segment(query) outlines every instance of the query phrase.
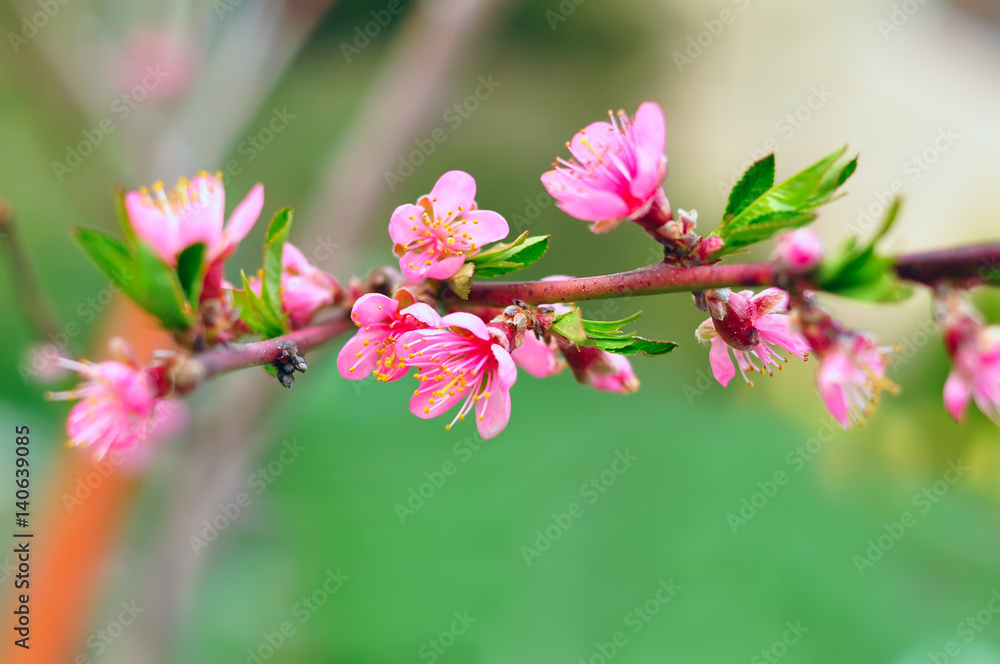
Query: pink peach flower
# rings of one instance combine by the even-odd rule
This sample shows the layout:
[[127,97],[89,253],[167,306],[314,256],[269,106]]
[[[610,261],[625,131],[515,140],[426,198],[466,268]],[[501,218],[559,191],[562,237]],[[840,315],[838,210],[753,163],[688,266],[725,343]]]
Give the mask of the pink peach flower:
[[788,294],[779,289],[770,287],[755,296],[748,290],[736,294],[723,288],[715,292],[726,302],[709,300],[709,306],[712,316],[701,324],[695,334],[701,342],[711,342],[709,360],[715,379],[725,387],[735,375],[736,369],[730,357],[730,350],[745,381],[752,385],[745,372],[749,370],[773,375],[773,367],[781,368],[786,359],[777,353],[775,346],[805,361],[811,348],[804,337],[791,329],[789,318],[782,313],[788,309]]
[[542,175],[542,182],[564,212],[583,221],[595,222],[591,229],[595,232],[607,232],[626,219],[636,219],[645,215],[659,198],[666,203],[661,187],[666,177],[667,163],[664,153],[666,134],[664,115],[660,106],[651,101],[639,106],[633,123],[623,110],[616,115],[609,112],[610,122],[596,122],[577,133],[567,145],[573,157],[568,161],[560,157],[554,169]]
[[474,409],[477,415],[477,427],[482,438],[489,439],[498,435],[507,425],[511,413],[510,389],[517,379],[517,368],[506,347],[507,337],[503,331],[493,335],[485,321],[470,313],[458,312],[443,317],[438,328],[408,332],[399,337],[396,344],[404,349],[407,364],[419,368],[416,377],[422,382],[410,401],[411,412],[423,419],[437,417],[461,402],[461,407],[447,429]]
[[351,317],[360,330],[347,342],[338,355],[337,366],[342,376],[349,379],[361,379],[372,373],[380,382],[390,382],[405,376],[409,368],[401,356],[396,354],[397,339],[406,332],[439,325],[441,318],[428,304],[414,303],[406,306],[400,301],[413,302],[412,294],[401,290],[396,299],[375,293],[366,294],[357,300],[353,307]]
[[73,447],[93,447],[96,458],[101,459],[110,449],[125,450],[170,427],[170,423],[178,414],[176,403],[159,398],[154,378],[139,365],[131,348],[120,341],[117,345],[119,360],[96,363],[79,362],[63,358],[58,359],[59,365],[76,372],[85,379],[75,390],[63,392],[49,393],[48,397],[53,400],[80,400],[72,409],[67,421],[68,444]]
[[802,228],[782,235],[777,238],[775,257],[780,266],[797,273],[807,272],[818,266],[823,259],[824,249],[817,235],[808,229]]
[[847,430],[853,423],[861,424],[871,412],[881,390],[895,392],[899,388],[884,376],[890,348],[878,346],[872,337],[856,333],[843,333],[840,339],[820,352],[820,365],[816,377],[817,387],[826,407],[833,417]]
[[206,260],[210,264],[229,256],[255,224],[263,208],[264,198],[263,184],[257,183],[225,222],[225,193],[220,174],[212,175],[202,172],[191,180],[180,178],[175,188],[167,193],[162,182],[157,182],[149,189],[128,192],[125,196],[125,206],[130,224],[137,237],[169,265],[176,266],[178,256],[187,248],[198,243],[206,244]]
[[958,423],[964,419],[969,402],[974,399],[980,410],[995,423],[1000,423],[1000,327],[995,326],[981,328],[975,336],[962,343],[952,356],[953,368],[946,381],[944,389],[944,400],[947,410]]
[[946,409],[957,422],[963,421],[970,401],[974,400],[981,412],[995,423],[1000,423],[1000,326],[987,326],[983,324],[981,317],[965,297],[954,294],[945,300],[944,315],[939,315],[945,344],[952,361],[952,369],[945,383],[943,397]]
[[483,245],[506,238],[509,230],[506,220],[496,212],[477,209],[475,201],[476,183],[470,175],[462,171],[449,171],[440,177],[430,193],[420,198],[417,204],[405,204],[396,208],[390,220],[389,231],[391,238],[401,248],[400,267],[404,276],[411,279],[446,279],[452,276],[463,266],[466,256],[475,254]]

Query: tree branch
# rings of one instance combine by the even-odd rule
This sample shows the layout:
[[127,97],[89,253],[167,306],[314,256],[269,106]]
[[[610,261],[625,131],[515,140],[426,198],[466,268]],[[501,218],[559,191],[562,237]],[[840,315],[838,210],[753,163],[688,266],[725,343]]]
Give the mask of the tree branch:
[[[462,301],[469,305],[505,307],[518,299],[528,304],[546,304],[692,291],[737,286],[758,287],[775,285],[777,272],[773,263],[754,263],[705,265],[688,268],[678,268],[660,264],[621,273],[580,278],[525,282],[490,282],[473,284],[468,300]],[[258,342],[220,346],[181,361],[174,370],[174,387],[183,395],[215,375],[239,369],[285,362],[291,354],[302,353],[322,345],[354,328],[345,311],[338,316],[280,337]],[[931,286],[943,281],[978,285],[995,278],[1000,260],[1000,243],[898,256],[895,269],[900,278]],[[454,293],[446,289],[442,298],[448,304],[461,302]]]
[[[627,272],[583,278],[532,282],[482,282],[473,284],[467,301],[472,304],[494,306],[508,306],[517,298],[529,304],[542,304],[681,292],[733,286],[759,287],[775,285],[776,270],[771,262],[705,265],[689,268],[679,268],[659,264]],[[1000,243],[996,243],[898,256],[894,270],[900,278],[930,286],[942,281],[982,283],[996,277],[1000,260]],[[457,297],[448,290],[445,301],[457,301]]]
[[283,360],[289,352],[302,353],[331,341],[352,328],[353,324],[344,314],[326,321],[309,326],[283,336],[257,342],[219,346],[182,361],[173,371],[173,386],[180,394],[186,394],[203,382],[219,374],[249,367],[270,365]]

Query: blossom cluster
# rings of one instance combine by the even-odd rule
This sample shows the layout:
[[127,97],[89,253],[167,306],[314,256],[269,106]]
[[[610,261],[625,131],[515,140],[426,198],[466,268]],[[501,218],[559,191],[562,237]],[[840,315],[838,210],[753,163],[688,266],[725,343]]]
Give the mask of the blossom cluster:
[[[75,390],[51,394],[54,399],[77,399],[66,426],[71,445],[92,447],[98,456],[170,430],[177,399],[190,387],[177,379],[178,358],[247,338],[273,338],[314,325],[322,315],[348,317],[359,328],[337,355],[338,372],[346,379],[392,382],[411,374],[418,381],[410,400],[410,412],[423,420],[451,413],[446,429],[472,416],[483,439],[497,436],[510,422],[511,392],[520,370],[543,379],[568,368],[580,384],[625,395],[640,386],[627,355],[668,353],[677,344],[653,341],[619,330],[623,322],[586,321],[572,301],[533,307],[516,298],[504,307],[487,306],[468,298],[473,280],[510,273],[538,260],[548,246],[548,237],[508,239],[509,225],[501,213],[478,207],[476,179],[462,170],[443,173],[427,194],[394,209],[387,226],[399,267],[344,287],[287,240],[292,211],[278,212],[265,235],[263,268],[235,285],[227,281],[226,264],[254,227],[264,207],[264,187],[257,183],[226,220],[223,177],[203,172],[168,191],[161,182],[123,195],[126,243],[90,232],[84,244],[102,270],[128,260],[148,272],[142,281],[149,288],[128,294],[162,321],[181,347],[142,365],[125,343],[114,343],[115,359],[95,364],[62,359],[59,364],[80,374],[84,382]],[[659,105],[646,101],[631,118],[623,110],[580,130],[566,145],[571,157],[558,159],[540,180],[561,210],[603,234],[630,220],[662,245],[665,265],[680,268],[715,265],[730,253],[774,236],[774,286],[756,293],[721,287],[693,291],[695,304],[709,315],[694,335],[709,347],[708,360],[714,376],[725,387],[738,373],[750,386],[752,373],[773,375],[790,357],[819,359],[815,385],[828,411],[846,428],[864,421],[882,393],[899,389],[886,376],[891,348],[840,323],[816,303],[812,288],[884,300],[905,293],[873,245],[893,220],[895,207],[876,239],[828,255],[818,237],[803,227],[853,172],[857,160],[842,160],[842,149],[781,184],[774,184],[774,155],[753,164],[732,192],[719,228],[704,236],[697,233],[698,212],[671,207],[664,188],[667,171],[665,118]],[[995,422],[1000,418],[1000,328],[986,325],[960,292],[939,288],[936,315],[953,367],[943,390],[946,409],[959,422],[972,401]],[[306,366],[295,352],[292,365],[275,367],[283,385],[291,386],[291,373]]]

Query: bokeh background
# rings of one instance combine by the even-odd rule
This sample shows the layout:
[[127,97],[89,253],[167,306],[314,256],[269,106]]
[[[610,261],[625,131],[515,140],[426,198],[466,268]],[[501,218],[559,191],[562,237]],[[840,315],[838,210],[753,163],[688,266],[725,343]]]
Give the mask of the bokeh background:
[[[515,228],[553,234],[550,252],[526,277],[620,271],[655,260],[651,242],[633,226],[599,237],[552,206],[538,180],[573,132],[611,109],[657,100],[668,116],[669,196],[674,206],[698,210],[705,231],[720,217],[729,187],[752,160],[776,150],[779,179],[847,143],[862,156],[847,197],[825,209],[815,228],[830,244],[871,230],[891,192],[905,193],[904,215],[885,243],[894,252],[996,239],[1000,163],[1000,4],[990,0],[848,0],[802,3],[789,0],[419,0],[150,2],[26,0],[3,5],[0,68],[0,192],[12,205],[19,235],[54,311],[56,338],[40,339],[14,298],[25,268],[0,270],[0,432],[0,523],[13,523],[13,427],[32,426],[36,617],[32,653],[12,650],[4,624],[4,661],[87,662],[773,662],[1000,663],[1000,434],[978,411],[960,428],[949,420],[939,400],[948,360],[929,327],[928,296],[881,308],[828,299],[843,320],[901,346],[891,373],[904,391],[884,401],[865,427],[846,433],[832,426],[812,388],[813,364],[792,362],[778,377],[723,389],[710,379],[707,353],[692,336],[703,316],[685,295],[619,301],[603,310],[611,315],[643,309],[642,332],[682,343],[670,357],[634,361],[643,389],[627,397],[588,391],[565,374],[543,382],[522,374],[514,391],[512,424],[492,442],[408,414],[406,384],[347,383],[336,373],[333,348],[309,355],[309,370],[288,393],[261,370],[225,377],[197,391],[184,432],[106,473],[61,445],[66,404],[47,404],[34,353],[46,342],[99,360],[111,335],[121,333],[146,353],[166,342],[93,269],[68,235],[76,225],[116,228],[111,189],[218,169],[226,173],[231,206],[258,180],[266,185],[265,215],[295,205],[294,243],[341,280],[392,261],[386,226],[391,209],[427,191],[442,171],[459,168],[476,176],[481,206],[503,212]],[[229,266],[258,266],[261,226]],[[3,607],[13,599],[11,556],[0,553]],[[983,292],[978,303],[997,321],[1000,299]],[[891,535],[907,511],[914,525]]]

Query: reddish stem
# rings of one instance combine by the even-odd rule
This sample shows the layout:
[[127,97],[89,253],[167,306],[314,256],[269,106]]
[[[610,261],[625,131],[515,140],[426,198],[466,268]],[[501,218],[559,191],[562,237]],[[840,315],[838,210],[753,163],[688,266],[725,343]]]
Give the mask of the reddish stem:
[[290,350],[301,353],[326,343],[353,328],[354,324],[345,316],[338,317],[295,331],[283,336],[257,342],[219,346],[195,356],[179,365],[174,374],[175,387],[182,393],[188,392],[200,383],[218,374],[249,367],[269,365],[281,359]]
[[[679,268],[658,264],[628,272],[584,278],[533,282],[474,282],[467,301],[477,305],[506,306],[519,299],[529,304],[541,304],[701,290],[734,286],[774,286],[776,274],[772,263],[742,263],[705,265],[688,268]],[[1000,243],[898,256],[895,269],[900,278],[932,286],[940,281],[956,281],[974,285],[990,280],[996,280],[1000,263]]]
[[[735,286],[757,287],[774,285],[778,276],[772,263],[756,263],[703,265],[689,268],[680,268],[659,264],[617,274],[547,281],[473,283],[466,305],[504,307],[519,299],[528,304],[542,304],[694,291]],[[276,363],[290,350],[301,353],[326,343],[351,329],[352,323],[345,315],[272,339],[259,342],[221,346],[195,356],[179,365],[174,375],[177,389],[184,393],[214,375],[239,369]],[[995,280],[1000,262],[1000,243],[905,255],[897,258],[895,269],[900,278],[931,286],[943,281],[960,282],[967,286]],[[453,303],[460,301],[451,291],[445,290],[443,300]],[[808,280],[799,284],[809,288]]]

